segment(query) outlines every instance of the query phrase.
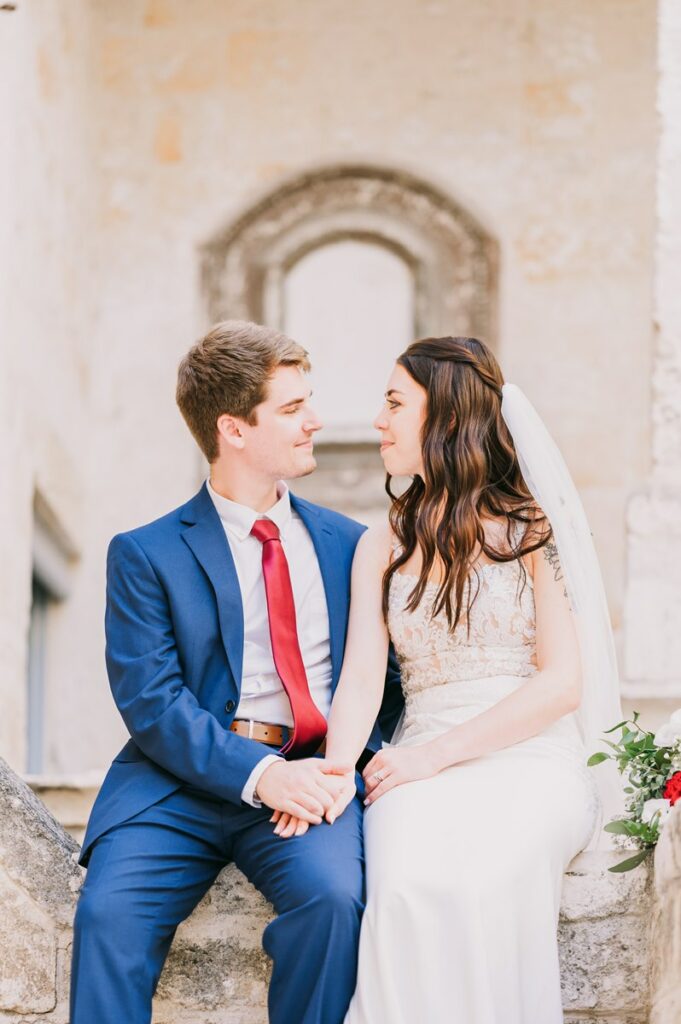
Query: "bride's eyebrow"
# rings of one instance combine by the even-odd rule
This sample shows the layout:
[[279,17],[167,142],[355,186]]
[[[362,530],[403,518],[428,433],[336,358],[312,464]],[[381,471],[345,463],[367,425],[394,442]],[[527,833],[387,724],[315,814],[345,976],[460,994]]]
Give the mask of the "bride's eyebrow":
[[392,395],[394,394],[398,394],[403,395],[404,393],[394,388],[389,390],[385,393],[385,397],[388,398]]

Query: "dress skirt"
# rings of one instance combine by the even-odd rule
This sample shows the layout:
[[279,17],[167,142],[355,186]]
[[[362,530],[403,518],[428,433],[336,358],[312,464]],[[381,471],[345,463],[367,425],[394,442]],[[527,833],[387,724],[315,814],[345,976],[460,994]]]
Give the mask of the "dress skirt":
[[[588,843],[598,818],[598,799],[574,721],[570,715],[537,736],[500,751],[449,768],[434,777],[398,786],[378,799],[365,813],[367,904],[360,938],[358,984],[344,1024],[563,1024],[557,941],[557,927],[563,875],[569,862]],[[435,686],[410,696],[398,745],[422,744],[491,706],[524,682],[512,675]]]

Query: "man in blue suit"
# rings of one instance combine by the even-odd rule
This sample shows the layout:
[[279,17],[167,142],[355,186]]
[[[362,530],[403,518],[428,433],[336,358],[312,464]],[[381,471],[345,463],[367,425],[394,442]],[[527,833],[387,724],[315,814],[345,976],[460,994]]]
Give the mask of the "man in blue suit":
[[[274,963],[268,1003],[271,1024],[341,1024],[354,988],[358,937],[363,904],[362,805],[357,796],[334,822],[334,804],[355,781],[354,766],[332,765],[322,759],[325,722],[341,666],[347,626],[351,562],[362,527],[351,519],[294,497],[283,482],[314,470],[313,437],[321,425],[310,405],[307,353],[279,332],[236,320],[216,325],[186,356],[179,369],[177,399],[181,412],[210,465],[210,478],[188,503],[150,524],[113,538],[107,561],[106,655],[111,691],[131,737],[113,762],[95,804],[84,840],[81,863],[89,865],[74,924],[71,1024],[148,1024],[156,986],[177,925],[190,914],[225,864],[233,861],[272,903],[278,916],[266,928],[262,944]],[[367,747],[374,752],[391,730],[400,709],[399,678],[391,660],[384,705]]]

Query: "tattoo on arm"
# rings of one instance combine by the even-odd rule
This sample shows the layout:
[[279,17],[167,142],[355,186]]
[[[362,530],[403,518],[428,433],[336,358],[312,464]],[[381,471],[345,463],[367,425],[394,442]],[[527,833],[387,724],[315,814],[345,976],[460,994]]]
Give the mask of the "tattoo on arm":
[[555,582],[563,581],[563,592],[567,600],[568,595],[564,583],[564,578],[559,558],[557,547],[553,541],[549,541],[542,549],[546,560],[553,571]]

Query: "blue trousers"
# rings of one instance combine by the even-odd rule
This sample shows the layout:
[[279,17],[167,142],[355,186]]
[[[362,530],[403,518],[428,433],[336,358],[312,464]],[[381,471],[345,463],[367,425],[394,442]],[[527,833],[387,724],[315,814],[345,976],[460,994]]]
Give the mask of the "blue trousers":
[[355,987],[360,920],[364,907],[364,885],[361,801],[356,797],[336,823],[311,826],[306,835],[284,840],[274,835],[269,819],[272,812],[216,800],[185,786],[99,838],[93,848],[74,923],[70,1024],[150,1024],[153,995],[177,926],[193,910],[225,864],[233,861],[273,905],[278,916],[264,929],[263,947],[274,963],[267,1007],[271,1024],[341,1024]]

